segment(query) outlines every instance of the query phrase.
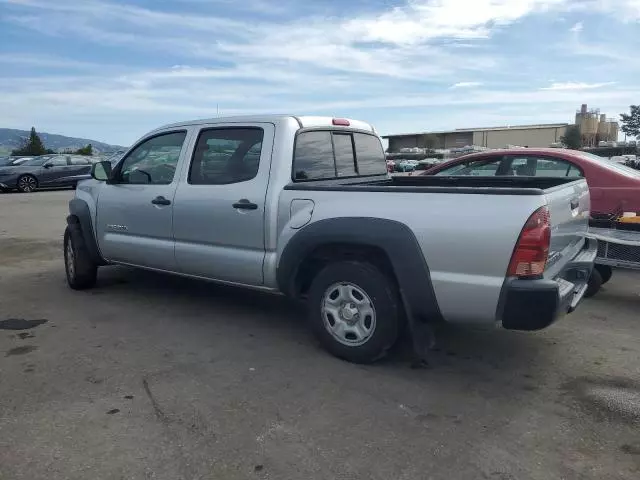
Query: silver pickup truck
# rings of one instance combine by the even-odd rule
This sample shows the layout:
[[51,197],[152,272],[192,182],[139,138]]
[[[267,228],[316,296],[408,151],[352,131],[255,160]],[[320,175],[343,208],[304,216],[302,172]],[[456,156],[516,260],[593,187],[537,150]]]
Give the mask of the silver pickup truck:
[[108,162],[94,164],[91,180],[81,182],[71,203],[64,240],[64,254],[68,284],[76,290],[95,286],[98,266],[120,264],[283,294],[307,301],[310,325],[324,347],[337,356],[354,362],[368,362],[382,357],[395,342],[404,321],[415,335],[417,326],[441,321],[500,326],[508,329],[535,330],[549,326],[557,317],[574,309],[583,296],[596,254],[596,243],[585,238],[590,206],[589,193],[585,179],[525,177],[389,177],[380,139],[371,125],[356,120],[320,117],[252,116],[181,122],[152,131],[137,142],[114,167]]

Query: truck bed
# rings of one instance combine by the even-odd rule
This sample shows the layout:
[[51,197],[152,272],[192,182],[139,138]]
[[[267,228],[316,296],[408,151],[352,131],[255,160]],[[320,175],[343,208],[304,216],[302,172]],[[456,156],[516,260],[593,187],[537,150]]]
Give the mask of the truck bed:
[[518,177],[514,176],[486,177],[477,176],[461,177],[429,176],[395,176],[390,178],[375,179],[368,178],[325,180],[298,182],[287,185],[284,189],[291,190],[337,191],[357,191],[380,192],[386,191],[401,192],[477,194],[508,195],[543,195],[556,188],[561,187],[569,183],[583,180],[564,177]]

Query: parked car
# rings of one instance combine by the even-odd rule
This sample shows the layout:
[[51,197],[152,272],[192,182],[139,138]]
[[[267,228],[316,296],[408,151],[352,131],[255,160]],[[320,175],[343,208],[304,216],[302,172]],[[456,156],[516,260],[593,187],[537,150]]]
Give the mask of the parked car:
[[424,171],[429,169],[433,167],[437,162],[435,162],[432,160],[420,160],[415,167],[416,171],[420,170]]
[[75,187],[78,181],[90,178],[91,162],[85,157],[73,155],[47,155],[31,158],[17,165],[0,167],[0,190],[17,190],[24,193],[32,192],[39,188],[50,188]]
[[104,160],[109,162],[114,166],[116,165],[126,152],[120,151],[111,154],[107,156]]
[[387,170],[389,173],[393,173],[395,171],[396,163],[395,161],[391,160],[387,160],[386,162],[387,166]]
[[317,117],[255,116],[191,121],[162,127],[142,137],[114,167],[107,161],[93,165],[93,179],[80,183],[70,203],[64,240],[64,256],[68,286],[76,290],[94,287],[100,265],[121,264],[285,295],[308,303],[309,324],[325,348],[337,356],[355,362],[371,362],[383,356],[396,340],[402,324],[407,321],[417,346],[427,322],[445,321],[526,330],[544,329],[559,316],[576,308],[585,291],[597,248],[594,242],[585,239],[590,204],[587,184],[583,178],[465,178],[453,185],[447,177],[389,176],[381,141],[369,124],[354,120]]
[[620,211],[632,211],[640,213],[640,172],[628,166],[582,151],[563,149],[539,149],[529,148],[525,150],[516,149],[488,151],[464,156],[436,166],[426,171],[422,175],[453,176],[510,176],[586,178],[590,190],[592,211],[599,214],[608,214]]
[[396,163],[395,171],[398,172],[411,172],[415,170],[418,164],[418,161],[414,160],[403,160],[398,163]]

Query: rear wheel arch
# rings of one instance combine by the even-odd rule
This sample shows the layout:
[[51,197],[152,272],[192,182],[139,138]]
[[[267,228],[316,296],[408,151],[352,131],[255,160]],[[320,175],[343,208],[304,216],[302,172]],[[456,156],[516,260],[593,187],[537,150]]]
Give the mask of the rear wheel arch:
[[386,275],[393,279],[399,290],[405,309],[415,316],[431,321],[442,319],[431,280],[429,269],[415,235],[406,225],[398,221],[366,217],[343,217],[315,222],[303,228],[290,239],[279,260],[277,272],[277,279],[280,290],[291,297],[300,298],[309,287],[314,277],[329,263],[344,261],[362,261],[373,265]]
[[378,246],[365,243],[354,243],[337,242],[333,243],[323,243],[317,246],[304,257],[296,268],[293,279],[293,295],[297,297],[306,294],[314,278],[327,264],[344,261],[356,261],[370,264],[374,266],[397,283],[397,280],[393,266],[386,251]]

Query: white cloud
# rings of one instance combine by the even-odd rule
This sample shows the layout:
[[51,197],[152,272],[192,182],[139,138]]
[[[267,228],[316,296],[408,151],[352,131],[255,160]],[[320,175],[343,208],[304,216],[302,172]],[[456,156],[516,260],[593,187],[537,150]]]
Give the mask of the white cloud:
[[556,82],[547,87],[541,88],[541,90],[582,90],[597,89],[602,87],[612,85],[616,83],[614,82],[591,83],[579,82]]
[[584,27],[582,22],[577,22],[570,28],[570,32],[577,33],[581,32],[582,31]]
[[632,22],[640,20],[640,0],[581,0],[583,1],[576,0],[575,4],[571,5],[573,9],[596,13],[614,14],[621,22]]
[[490,35],[493,25],[507,25],[533,13],[544,11],[564,5],[567,0],[473,0],[451,0],[423,1],[410,1],[405,7],[397,7],[380,15],[355,19],[344,24],[344,29],[365,41],[377,41],[393,44],[417,44],[433,38],[456,38],[463,39],[484,38]]
[[[512,106],[525,106],[517,116],[533,115],[534,108],[560,106],[570,114],[584,100],[601,106],[625,104],[638,96],[637,89],[624,87],[633,80],[622,75],[633,66],[620,58],[620,50],[601,43],[599,51],[579,44],[587,35],[574,35],[566,42],[568,23],[562,26],[559,33],[552,30],[558,12],[570,12],[574,23],[585,8],[579,0],[410,0],[396,7],[376,10],[360,1],[350,10],[317,4],[302,6],[293,0],[281,0],[271,13],[268,0],[247,0],[240,5],[232,0],[182,0],[172,3],[172,12],[162,10],[162,5],[146,8],[126,4],[126,0],[0,0],[1,22],[9,22],[42,35],[58,37],[56,43],[72,40],[94,48],[123,52],[121,65],[108,65],[31,53],[20,59],[18,52],[0,54],[0,68],[17,63],[18,73],[0,76],[0,88],[12,94],[0,97],[0,110],[6,120],[21,125],[44,122],[60,125],[73,123],[80,128],[124,117],[122,131],[112,141],[127,144],[146,129],[179,119],[213,116],[218,103],[223,114],[269,112],[364,114],[365,118],[377,110],[385,122],[402,124],[402,117],[423,108],[458,108],[437,118],[467,120],[461,110],[485,111],[480,117],[490,121],[495,110]],[[607,59],[623,68],[607,70],[618,83],[599,83],[602,70],[586,55],[605,54],[608,48],[613,56]],[[549,30],[536,30],[535,39],[520,40],[520,24],[531,18],[548,20]],[[600,12],[613,13],[605,19],[615,24],[618,13],[608,0],[598,0]],[[560,48],[551,49],[546,34],[562,35]],[[589,23],[576,22],[571,31],[588,30]],[[570,77],[580,71],[580,81],[562,83],[558,80]],[[639,0],[619,0],[627,10]],[[48,67],[60,66],[52,76]],[[584,52],[573,56],[574,50],[583,47]],[[191,12],[177,12],[191,5]],[[144,59],[139,65],[129,58]],[[502,123],[516,123],[506,118]]]
[[460,82],[453,84],[450,88],[454,89],[459,88],[470,88],[477,87],[483,85],[482,82],[478,82],[470,81],[468,82]]

